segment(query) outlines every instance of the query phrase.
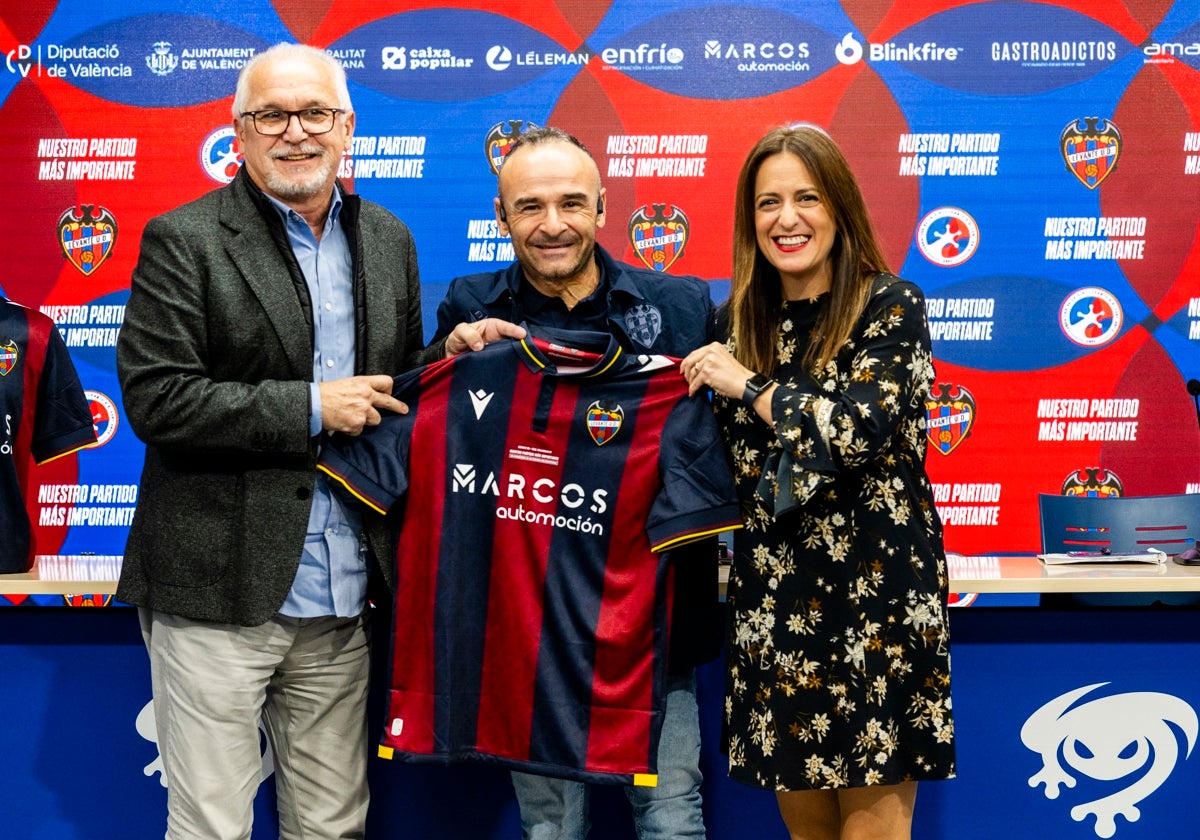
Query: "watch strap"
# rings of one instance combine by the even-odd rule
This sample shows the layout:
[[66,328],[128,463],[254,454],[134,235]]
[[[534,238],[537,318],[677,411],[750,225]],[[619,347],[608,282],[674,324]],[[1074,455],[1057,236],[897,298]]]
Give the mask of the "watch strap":
[[752,376],[747,381],[741,400],[746,405],[752,407],[758,396],[777,381],[760,373]]

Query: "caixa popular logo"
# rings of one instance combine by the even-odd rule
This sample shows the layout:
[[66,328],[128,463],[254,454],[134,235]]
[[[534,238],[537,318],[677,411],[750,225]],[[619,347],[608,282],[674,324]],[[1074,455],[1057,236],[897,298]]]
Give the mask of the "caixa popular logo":
[[111,254],[116,242],[117,230],[116,220],[108,209],[97,205],[83,205],[69,208],[62,213],[57,223],[58,239],[66,259],[86,276],[90,276]]
[[117,410],[113,401],[104,393],[92,390],[85,390],[85,396],[88,401],[94,427],[97,437],[96,447],[104,446],[115,434],[119,423]]
[[941,207],[926,214],[919,224],[916,236],[916,243],[923,256],[933,264],[943,267],[953,267],[963,264],[973,256],[979,246],[980,232],[976,220],[967,212],[956,207]]
[[1067,168],[1082,183],[1090,189],[1095,189],[1114,171],[1122,150],[1122,138],[1117,126],[1109,120],[1096,117],[1087,117],[1068,124],[1062,131],[1060,137],[1060,149]]
[[1070,474],[1064,479],[1061,489],[1061,496],[1074,496],[1108,498],[1119,497],[1123,495],[1123,486],[1118,476],[1114,473],[1101,467],[1084,467]]
[[502,121],[496,124],[488,131],[484,141],[486,157],[493,174],[497,175],[505,157],[519,136],[525,132],[538,127],[534,123],[519,119]]
[[1117,298],[1106,290],[1098,287],[1084,287],[1073,292],[1061,303],[1059,316],[1060,327],[1069,340],[1081,346],[1093,348],[1107,344],[1119,334],[1123,321],[1123,310]]
[[935,384],[925,402],[928,439],[935,452],[947,456],[966,439],[974,423],[976,415],[976,402],[969,389],[957,384],[940,382]]
[[690,226],[686,215],[678,206],[670,205],[670,212],[666,212],[669,205],[663,204],[642,205],[633,213],[628,224],[629,241],[640,260],[648,267],[660,272],[665,271],[682,256],[690,234]]
[[231,124],[216,128],[210,132],[202,143],[200,151],[200,165],[207,176],[217,183],[226,184],[231,183],[243,162],[243,156],[240,152],[236,134]]
[[1023,744],[1042,758],[1042,768],[1028,779],[1030,787],[1044,786],[1046,799],[1058,800],[1061,785],[1076,790],[1078,777],[1085,777],[1096,784],[1079,785],[1077,796],[1103,793],[1097,798],[1071,806],[1070,818],[1078,823],[1094,815],[1096,836],[1107,839],[1116,835],[1118,815],[1131,824],[1142,817],[1138,806],[1162,785],[1194,748],[1199,728],[1196,712],[1189,704],[1176,696],[1154,692],[1133,692],[1096,696],[1085,701],[1084,697],[1109,683],[1098,683],[1071,690],[1045,703],[1026,720],[1019,735]]

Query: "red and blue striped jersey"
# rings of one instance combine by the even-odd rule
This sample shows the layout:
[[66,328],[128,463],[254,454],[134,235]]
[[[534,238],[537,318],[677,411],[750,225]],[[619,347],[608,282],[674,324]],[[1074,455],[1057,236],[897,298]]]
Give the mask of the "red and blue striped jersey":
[[28,569],[35,553],[25,497],[31,458],[40,464],[71,453],[97,441],[90,409],[62,337],[50,317],[0,297],[0,536],[0,573],[16,573]]
[[320,468],[377,511],[402,503],[387,722],[381,749],[411,760],[474,760],[583,781],[653,784],[662,714],[669,611],[669,548],[740,525],[730,466],[707,398],[689,398],[675,358],[625,353],[607,334],[542,330],[522,341],[505,341],[397,377],[393,394],[410,406],[409,415],[390,415],[357,438],[337,437],[323,451]]

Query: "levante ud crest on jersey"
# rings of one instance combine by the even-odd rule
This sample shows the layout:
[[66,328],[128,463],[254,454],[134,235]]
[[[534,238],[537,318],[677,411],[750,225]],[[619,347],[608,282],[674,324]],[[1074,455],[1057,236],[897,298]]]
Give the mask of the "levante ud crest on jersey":
[[590,436],[597,445],[603,445],[613,439],[619,432],[623,423],[624,413],[622,408],[619,404],[613,405],[606,404],[601,401],[595,401],[588,408],[586,414],[586,425]]
[[14,341],[10,340],[6,343],[0,343],[0,376],[6,376],[9,372],[15,368],[18,360],[18,349]]

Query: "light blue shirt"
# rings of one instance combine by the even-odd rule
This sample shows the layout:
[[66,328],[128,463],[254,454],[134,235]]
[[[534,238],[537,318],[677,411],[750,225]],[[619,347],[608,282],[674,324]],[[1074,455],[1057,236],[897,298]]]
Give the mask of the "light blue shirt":
[[[353,376],[355,361],[355,320],[351,252],[339,218],[344,203],[337,189],[319,243],[304,218],[280,202],[270,199],[284,218],[287,235],[307,285],[311,302],[314,335],[313,356],[313,381],[310,385],[310,435],[321,434],[321,403],[318,383]],[[360,513],[333,492],[324,474],[317,476],[304,548],[296,578],[280,612],[291,617],[356,616],[365,609],[367,574]]]

